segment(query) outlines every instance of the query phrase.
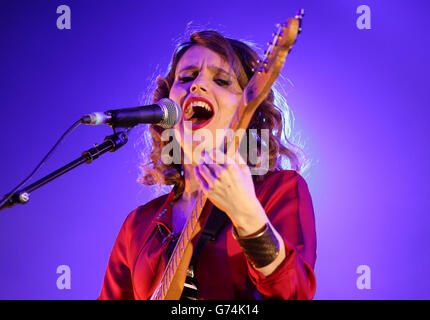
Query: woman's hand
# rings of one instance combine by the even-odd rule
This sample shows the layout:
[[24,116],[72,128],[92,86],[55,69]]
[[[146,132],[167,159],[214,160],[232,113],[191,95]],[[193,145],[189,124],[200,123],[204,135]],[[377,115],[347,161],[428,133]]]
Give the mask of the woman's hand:
[[236,153],[235,159],[227,156],[218,149],[214,149],[210,152],[205,152],[201,159],[199,165],[195,167],[195,173],[200,186],[203,191],[212,203],[228,215],[240,236],[245,236],[253,233],[261,229],[269,221],[262,207],[255,194],[254,186],[250,170],[239,153]]
[[280,235],[271,224],[263,208],[257,198],[255,194],[254,186],[250,170],[246,163],[241,157],[239,153],[236,153],[236,161],[230,158],[217,149],[213,149],[210,153],[205,153],[198,166],[195,167],[195,173],[200,186],[211,202],[229,216],[239,236],[244,237],[248,236],[260,231],[265,224],[269,223],[280,245],[280,252],[274,261],[268,265],[261,268],[257,268],[263,275],[268,276],[273,273],[286,257],[284,242]]

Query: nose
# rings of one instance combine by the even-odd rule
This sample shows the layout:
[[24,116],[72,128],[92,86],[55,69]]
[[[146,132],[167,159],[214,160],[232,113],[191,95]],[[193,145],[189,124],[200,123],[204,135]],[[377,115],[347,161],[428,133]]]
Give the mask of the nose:
[[208,91],[206,83],[200,78],[202,77],[199,77],[195,79],[190,89],[190,92],[194,93],[200,90],[201,91],[206,92]]

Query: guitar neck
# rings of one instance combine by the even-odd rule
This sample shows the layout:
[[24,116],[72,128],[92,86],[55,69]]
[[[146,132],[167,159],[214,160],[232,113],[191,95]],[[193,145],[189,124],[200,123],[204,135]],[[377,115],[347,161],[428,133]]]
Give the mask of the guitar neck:
[[197,197],[197,202],[191,214],[188,218],[186,222],[179,238],[171,255],[166,268],[159,285],[152,296],[150,300],[169,300],[178,299],[181,295],[186,276],[186,271],[192,255],[193,247],[196,243],[198,239],[197,236],[203,228],[211,210],[210,206],[204,211],[208,214],[202,215],[207,199],[207,197],[200,191]]

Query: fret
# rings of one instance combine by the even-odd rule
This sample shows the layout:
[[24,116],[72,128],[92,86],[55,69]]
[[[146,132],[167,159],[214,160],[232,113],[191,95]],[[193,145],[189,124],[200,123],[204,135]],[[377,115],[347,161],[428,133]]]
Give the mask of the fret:
[[167,286],[166,282],[166,278],[163,278],[163,282],[162,282],[160,290],[161,294],[164,294],[164,291]]
[[196,223],[198,220],[198,208],[197,206],[194,210],[195,214],[194,212],[193,216]]
[[185,248],[184,249],[184,244],[183,240],[182,242],[183,238],[181,238],[180,245],[180,250],[182,254]]

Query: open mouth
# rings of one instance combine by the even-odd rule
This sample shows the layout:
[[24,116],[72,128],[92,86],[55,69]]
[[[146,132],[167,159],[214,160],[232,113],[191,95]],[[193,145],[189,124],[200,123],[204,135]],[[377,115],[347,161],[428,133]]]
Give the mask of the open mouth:
[[192,129],[195,130],[203,127],[207,125],[212,119],[214,115],[214,110],[210,102],[204,99],[195,97],[188,100],[184,109],[184,120],[192,122]]

